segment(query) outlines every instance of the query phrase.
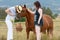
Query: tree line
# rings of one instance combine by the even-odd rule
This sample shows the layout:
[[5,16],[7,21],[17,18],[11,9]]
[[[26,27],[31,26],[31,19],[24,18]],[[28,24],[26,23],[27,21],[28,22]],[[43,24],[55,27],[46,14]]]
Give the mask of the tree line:
[[50,16],[54,19],[59,15],[57,13],[53,13],[51,9],[48,7],[47,8],[45,7],[41,8],[43,9],[43,14],[46,14]]

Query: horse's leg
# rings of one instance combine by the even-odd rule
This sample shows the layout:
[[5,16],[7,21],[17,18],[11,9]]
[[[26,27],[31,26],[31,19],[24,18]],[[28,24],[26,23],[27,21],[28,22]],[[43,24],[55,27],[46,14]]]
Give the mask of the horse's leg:
[[47,30],[47,34],[49,37],[49,27]]
[[49,31],[50,33],[49,28],[47,28],[47,36],[49,39],[48,40],[50,39],[50,36],[49,33],[50,35]]
[[52,27],[49,31],[49,36],[51,40],[53,36],[53,30]]
[[44,34],[46,34],[46,28],[44,28],[40,31]]
[[29,32],[31,31],[27,30],[26,29],[27,35],[27,40],[29,40]]
[[30,33],[29,26],[27,20],[26,21],[25,25],[26,23],[26,30],[27,36],[27,40],[29,40],[29,31]]
[[49,39],[52,39],[53,35],[53,30],[50,28],[47,29],[47,34],[49,37]]

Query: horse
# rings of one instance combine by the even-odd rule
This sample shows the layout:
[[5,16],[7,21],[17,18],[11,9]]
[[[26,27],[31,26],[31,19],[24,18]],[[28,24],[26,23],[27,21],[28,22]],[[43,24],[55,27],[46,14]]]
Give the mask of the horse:
[[[20,7],[22,7],[22,10],[20,10],[20,13],[17,13],[17,17],[21,17],[19,18],[24,17],[26,17],[26,22],[25,23],[26,27],[27,39],[28,40],[29,40],[29,35],[30,31],[33,31],[35,34],[35,30],[34,19],[34,14],[32,14],[27,10],[26,5]],[[41,32],[45,34],[48,34],[50,37],[51,39],[53,35],[53,21],[51,17],[49,15],[43,14],[43,26],[41,28]],[[47,33],[46,31],[47,29]]]

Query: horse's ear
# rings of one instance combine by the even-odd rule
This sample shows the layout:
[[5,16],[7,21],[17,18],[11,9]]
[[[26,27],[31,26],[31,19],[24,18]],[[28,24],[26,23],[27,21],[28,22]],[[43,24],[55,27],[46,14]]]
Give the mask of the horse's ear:
[[23,6],[26,8],[26,5]]

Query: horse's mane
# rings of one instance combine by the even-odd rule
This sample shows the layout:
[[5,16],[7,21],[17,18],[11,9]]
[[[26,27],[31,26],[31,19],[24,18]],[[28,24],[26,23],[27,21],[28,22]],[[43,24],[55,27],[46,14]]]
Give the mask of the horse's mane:
[[28,8],[25,10],[29,13],[30,13],[27,9],[31,10]]

